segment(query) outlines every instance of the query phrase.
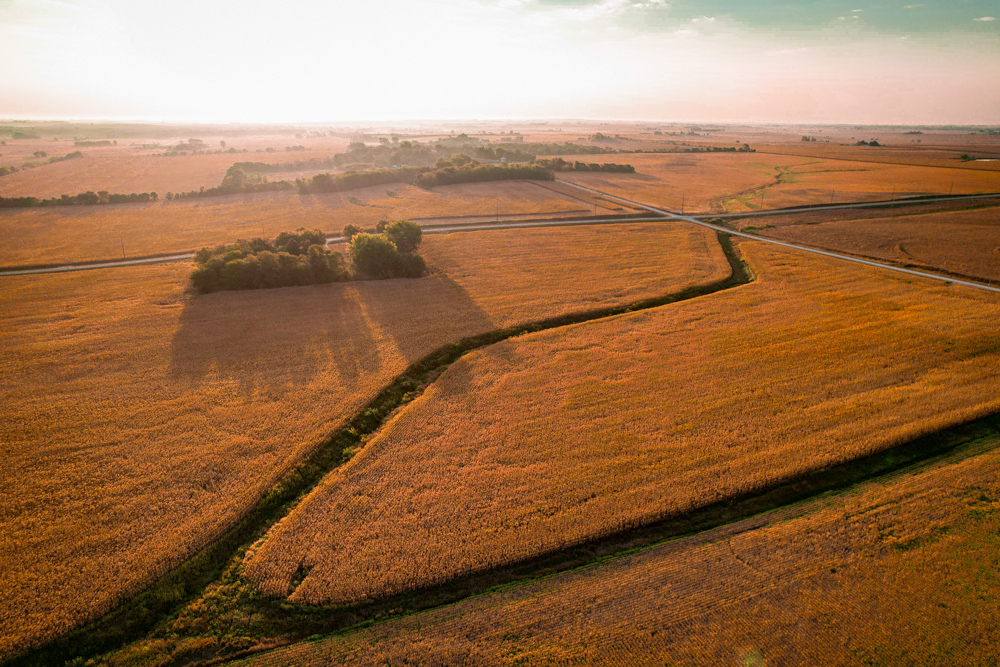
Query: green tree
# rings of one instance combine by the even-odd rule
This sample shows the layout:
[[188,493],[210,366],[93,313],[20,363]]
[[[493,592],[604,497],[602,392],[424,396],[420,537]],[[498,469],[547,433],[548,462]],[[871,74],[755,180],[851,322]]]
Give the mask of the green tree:
[[399,254],[395,244],[383,235],[376,235],[365,233],[358,233],[352,238],[348,249],[355,272],[364,277],[379,279],[391,278],[396,277],[396,272]]
[[422,230],[419,224],[406,220],[400,220],[388,224],[385,229],[385,235],[396,247],[399,252],[410,254],[414,253],[421,242],[422,236]]
[[348,242],[358,233],[362,231],[357,225],[349,224],[344,226],[342,230],[342,237]]

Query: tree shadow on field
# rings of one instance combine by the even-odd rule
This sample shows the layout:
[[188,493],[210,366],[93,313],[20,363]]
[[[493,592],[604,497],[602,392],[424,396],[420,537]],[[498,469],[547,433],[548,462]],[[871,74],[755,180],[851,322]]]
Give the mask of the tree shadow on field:
[[219,381],[230,384],[241,396],[264,392],[274,399],[327,373],[342,386],[352,385],[378,373],[397,354],[409,365],[441,346],[496,328],[464,289],[439,273],[418,279],[363,281],[301,287],[217,293],[195,297],[185,304],[172,345],[169,377],[188,389]]
[[172,345],[170,375],[173,380],[189,386],[199,386],[211,380],[233,383],[241,395],[266,392],[274,397],[311,381],[320,373],[332,367],[343,383],[354,381],[363,373],[375,373],[381,365],[376,343],[351,284],[340,284],[220,293],[198,296],[185,304]]
[[463,338],[495,330],[497,326],[486,312],[479,306],[466,289],[445,274],[437,271],[423,278],[357,282],[359,299],[370,323],[378,329],[380,337],[405,359],[407,364],[412,364],[436,349]]

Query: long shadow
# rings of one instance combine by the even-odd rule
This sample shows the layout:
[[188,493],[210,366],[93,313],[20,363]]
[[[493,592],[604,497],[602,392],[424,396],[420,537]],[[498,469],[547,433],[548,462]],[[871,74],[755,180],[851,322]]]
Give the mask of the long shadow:
[[187,302],[180,316],[180,324],[171,344],[170,378],[176,383],[193,389],[209,382],[221,382],[230,386],[232,391],[247,397],[264,390],[274,399],[296,387],[308,383],[332,361],[341,378],[347,380],[358,377],[362,363],[370,373],[376,370],[380,360],[367,351],[375,348],[373,337],[354,290],[347,283],[316,286],[241,292],[223,292],[200,296]]

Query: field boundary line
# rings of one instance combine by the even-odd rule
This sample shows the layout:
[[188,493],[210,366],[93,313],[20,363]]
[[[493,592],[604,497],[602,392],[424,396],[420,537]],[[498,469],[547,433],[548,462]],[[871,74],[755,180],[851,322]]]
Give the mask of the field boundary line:
[[[655,213],[661,213],[670,219],[681,220],[711,229],[719,233],[726,233],[739,237],[832,258],[941,282],[958,285],[1000,294],[1000,287],[993,286],[922,271],[900,267],[873,260],[856,257],[840,253],[787,242],[734,230],[707,222],[699,218],[713,218],[721,216],[690,216],[674,213],[667,210],[609,194],[595,189],[565,181],[559,181],[575,187],[635,205]],[[838,208],[855,208],[861,205],[843,205]],[[921,200],[925,202],[932,200]]]

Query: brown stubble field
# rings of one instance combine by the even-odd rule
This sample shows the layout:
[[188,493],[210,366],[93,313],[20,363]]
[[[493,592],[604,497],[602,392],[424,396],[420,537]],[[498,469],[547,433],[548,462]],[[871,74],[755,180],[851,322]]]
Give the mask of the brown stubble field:
[[656,546],[594,566],[508,588],[453,605],[328,638],[295,645],[237,663],[245,667],[408,664],[529,665],[863,665],[965,666],[993,664],[1000,658],[1000,594],[995,573],[1000,564],[1000,457],[994,437],[977,456],[958,456],[915,471],[862,485],[847,493]]
[[[402,184],[369,187],[344,193],[301,195],[290,193],[263,193],[145,204],[56,207],[0,210],[0,235],[9,240],[0,250],[0,266],[64,263],[122,258],[122,246],[129,257],[189,251],[209,245],[262,236],[272,238],[280,232],[302,228],[317,228],[335,235],[348,223],[370,228],[380,219],[431,218],[438,221],[457,216],[460,221],[495,217],[498,206],[502,215],[585,217],[594,211],[572,191],[564,194],[523,180],[506,182],[442,187],[429,191]],[[599,208],[600,215],[615,212]]]
[[[9,164],[20,167],[24,161],[45,161],[31,156],[35,150],[45,151],[49,157],[63,156],[76,151],[83,152],[83,157],[34,167],[0,177],[0,196],[8,197],[31,196],[45,198],[79,194],[88,191],[107,191],[112,193],[155,192],[162,198],[169,192],[183,192],[218,186],[230,165],[244,161],[278,163],[329,157],[347,149],[348,141],[342,138],[297,139],[293,136],[262,136],[246,138],[229,138],[226,146],[241,150],[245,148],[250,152],[220,153],[219,137],[205,138],[207,153],[165,156],[159,154],[187,138],[171,140],[159,139],[120,141],[118,146],[100,147],[75,147],[72,141],[51,142],[47,140],[7,140],[8,145],[0,148],[0,166]],[[285,146],[311,144],[306,151],[284,151]],[[146,142],[160,144],[158,149],[142,149],[128,144],[141,144]],[[277,148],[274,153],[260,152],[264,146]],[[280,173],[270,180],[281,179]]]
[[762,191],[764,210],[803,205],[888,200],[892,198],[928,194],[971,194],[1000,191],[1000,171],[993,169],[943,168],[934,166],[889,164],[760,153],[740,154],[710,154],[636,154],[624,156],[607,156],[635,165],[637,174],[618,174],[563,172],[558,178],[629,199],[678,211],[683,203],[685,213],[735,213],[760,210]]
[[[0,518],[0,584],[6,592],[0,607],[0,655],[6,655],[100,614],[208,541],[233,522],[289,466],[412,362],[445,343],[522,321],[655,296],[728,276],[729,268],[711,233],[675,223],[621,227],[613,240],[607,227],[472,233],[424,240],[429,261],[445,268],[423,279],[353,283],[191,297],[186,288],[189,265],[179,264],[5,279],[0,305],[4,326],[0,333],[0,396],[4,510]],[[479,254],[501,248],[510,255],[509,264]],[[664,263],[659,247],[683,249]],[[568,246],[566,265],[556,260],[562,246]],[[533,252],[546,261],[529,270]]]
[[1000,311],[995,299],[972,290],[901,278],[883,271],[756,244],[745,244],[759,282],[652,310],[520,337],[471,353],[451,366],[424,394],[397,414],[352,461],[325,479],[246,561],[247,576],[269,595],[286,596],[299,566],[310,572],[288,599],[307,603],[344,603],[390,594],[515,562],[753,490],[812,469],[851,459],[1000,408],[994,387],[1000,364],[1000,340],[990,326]]
[[909,208],[872,210],[862,214],[857,211],[836,211],[805,213],[785,216],[757,217],[736,221],[734,225],[769,237],[929,270],[939,270],[988,282],[1000,282],[1000,206],[983,204],[963,211],[957,205],[929,206],[918,214],[907,215]]

